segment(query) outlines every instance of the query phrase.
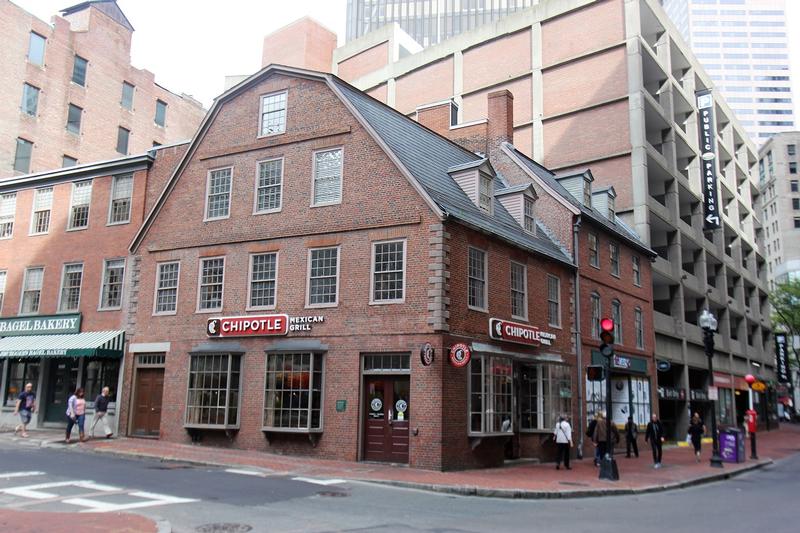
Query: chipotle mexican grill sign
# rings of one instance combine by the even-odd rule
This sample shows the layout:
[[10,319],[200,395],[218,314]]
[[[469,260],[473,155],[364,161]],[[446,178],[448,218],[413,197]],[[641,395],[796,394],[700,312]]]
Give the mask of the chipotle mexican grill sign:
[[496,318],[490,318],[489,323],[489,333],[491,338],[504,341],[531,346],[537,346],[541,345],[550,346],[556,339],[556,335],[552,333],[540,330],[539,328],[525,324],[507,321]]
[[291,317],[285,314],[273,314],[269,315],[250,315],[246,316],[210,318],[207,322],[207,336],[216,338],[227,337],[270,336],[284,336],[290,332],[311,331],[314,324],[324,322],[324,316],[303,316]]

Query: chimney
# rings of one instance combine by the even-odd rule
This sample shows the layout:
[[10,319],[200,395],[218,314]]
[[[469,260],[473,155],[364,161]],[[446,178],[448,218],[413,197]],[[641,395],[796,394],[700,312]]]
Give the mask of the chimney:
[[500,146],[503,142],[513,143],[513,94],[509,91],[505,89],[503,90],[495,91],[488,94],[488,115],[487,148],[490,159],[494,159],[494,154],[499,152]]
[[304,17],[265,36],[263,43],[262,67],[272,64],[277,64],[324,72],[331,72],[333,62],[333,52],[337,45],[337,35],[310,17]]
[[424,105],[417,107],[416,112],[416,121],[429,129],[442,136],[449,137],[449,131],[451,123],[451,108],[450,101],[445,101],[432,104]]

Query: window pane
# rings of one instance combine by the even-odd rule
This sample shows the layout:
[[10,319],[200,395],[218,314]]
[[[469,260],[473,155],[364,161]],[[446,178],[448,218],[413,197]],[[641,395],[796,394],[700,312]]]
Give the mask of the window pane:
[[73,133],[80,133],[82,110],[81,108],[72,104],[69,104],[68,109],[67,125],[66,126],[67,130]]
[[281,193],[283,161],[279,159],[259,163],[259,177],[257,189],[257,202],[256,211],[260,212],[272,210],[277,210],[281,208]]
[[128,175],[114,176],[112,186],[111,203],[109,217],[109,223],[122,223],[130,221],[131,202],[133,191],[133,174],[126,174]]
[[16,193],[9,193],[7,194],[0,195],[0,238],[7,238],[12,236],[13,232],[15,218],[17,198]]
[[533,233],[535,232],[534,200],[526,196],[524,199],[524,227],[526,231]]
[[45,44],[47,39],[37,33],[31,32],[30,35],[29,42],[28,61],[33,64],[40,66],[43,66],[44,62]]
[[122,154],[127,155],[128,151],[129,139],[130,131],[124,128],[120,127],[118,129],[118,135],[116,147],[116,151]]
[[321,425],[322,363],[322,355],[307,353],[286,353],[284,354],[268,354],[265,384],[263,423],[264,427],[300,430],[319,429]]
[[513,316],[527,318],[526,273],[526,269],[524,265],[513,262],[511,264],[511,307]]
[[220,309],[222,306],[224,267],[224,258],[204,259],[201,264],[201,279],[199,301],[199,309],[206,310]]
[[124,109],[131,110],[133,109],[134,90],[134,86],[126,82],[123,82],[122,89],[121,101],[121,105]]
[[15,406],[17,399],[27,383],[31,383],[33,392],[36,393],[39,379],[39,361],[32,361],[20,360],[16,361],[10,360],[8,368],[7,381],[5,395],[5,405],[9,407]]
[[314,204],[333,203],[341,200],[342,156],[342,149],[320,152],[315,153],[314,178]]
[[373,301],[389,301],[402,300],[404,295],[404,241],[396,241],[395,242],[377,243],[374,248],[374,264]]
[[38,101],[40,89],[26,83],[23,86],[23,94],[21,107],[23,112],[32,116],[36,116],[38,108]]
[[92,181],[84,181],[82,182],[73,183],[71,207],[70,212],[69,229],[84,228],[88,226],[89,216],[89,211],[92,189]]
[[560,279],[554,276],[548,275],[548,323],[553,326],[560,326]]
[[83,386],[87,403],[93,403],[104,387],[109,387],[109,402],[115,402],[117,398],[118,381],[121,359],[86,359],[84,363]]
[[205,354],[191,356],[185,421],[187,425],[194,426],[199,425],[238,426],[238,392],[240,388],[239,356],[230,354]]
[[261,254],[252,256],[250,299],[250,307],[269,307],[275,305],[276,274],[277,266],[277,253],[270,253],[268,254]]
[[175,312],[177,303],[177,294],[179,275],[179,262],[160,264],[158,267],[158,281],[156,299],[155,312],[159,313],[164,312]]
[[17,138],[14,165],[14,170],[20,172],[26,173],[30,172],[33,143],[21,138]]
[[159,126],[164,127],[165,125],[167,108],[167,104],[160,100],[156,100],[156,108],[154,122]]
[[106,308],[117,308],[121,306],[122,290],[123,290],[124,268],[125,262],[122,258],[118,260],[109,260],[105,262],[102,292],[101,307]]
[[72,81],[77,84],[81,86],[85,86],[87,69],[88,61],[81,57],[76,55],[74,59],[73,71],[72,76]]
[[261,103],[261,131],[260,136],[284,133],[286,125],[286,101],[287,93],[284,92],[276,94],[263,96]]
[[337,297],[338,248],[327,248],[323,249],[311,249],[310,258],[309,301],[309,305],[322,304],[336,304]]
[[62,168],[66,168],[74,166],[77,164],[77,159],[67,155],[63,155],[62,158]]
[[469,306],[483,309],[485,306],[485,291],[486,287],[485,278],[485,252],[474,248],[469,248],[469,275],[468,300]]
[[229,215],[232,168],[210,171],[208,182],[207,205],[207,219],[221,218]]
[[34,211],[32,219],[32,225],[31,232],[35,234],[48,232],[53,195],[53,188],[44,188],[42,189],[37,189],[34,198]]
[[62,287],[59,311],[63,312],[68,311],[74,311],[79,308],[80,296],[83,268],[82,264],[65,265],[62,282]]

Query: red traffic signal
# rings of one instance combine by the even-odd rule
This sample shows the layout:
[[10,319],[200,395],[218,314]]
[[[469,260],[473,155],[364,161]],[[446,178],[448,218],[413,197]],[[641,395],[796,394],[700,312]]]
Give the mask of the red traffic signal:
[[605,377],[604,367],[600,365],[591,365],[587,367],[587,380],[592,382],[603,381]]
[[600,320],[600,330],[601,328],[600,337],[604,344],[610,345],[614,344],[614,321],[609,318],[604,318]]

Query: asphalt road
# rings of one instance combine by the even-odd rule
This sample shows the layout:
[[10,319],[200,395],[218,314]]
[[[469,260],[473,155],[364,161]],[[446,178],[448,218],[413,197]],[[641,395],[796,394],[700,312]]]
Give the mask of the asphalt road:
[[[215,532],[219,533],[364,531],[369,532],[511,532],[516,531],[616,533],[623,531],[694,531],[796,533],[800,528],[796,502],[800,493],[800,454],[767,468],[730,480],[683,490],[648,495],[567,500],[520,501],[453,496],[338,480],[310,479],[256,475],[255,471],[231,472],[224,469],[114,457],[67,450],[0,444],[0,507],[45,511],[114,511],[127,509],[160,520],[169,520],[174,532]],[[80,522],[76,514],[76,532]]]

